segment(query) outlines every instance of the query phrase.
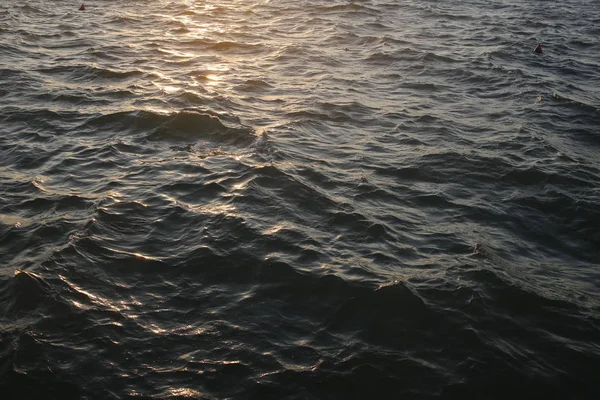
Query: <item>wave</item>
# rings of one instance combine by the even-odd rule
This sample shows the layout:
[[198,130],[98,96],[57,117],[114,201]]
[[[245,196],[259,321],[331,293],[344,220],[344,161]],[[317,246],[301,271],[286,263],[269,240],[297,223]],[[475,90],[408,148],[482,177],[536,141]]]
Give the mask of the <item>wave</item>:
[[345,11],[354,12],[364,12],[368,14],[379,14],[379,12],[376,8],[372,8],[366,5],[358,4],[354,2],[349,2],[351,3],[337,4],[329,6],[325,6],[317,7],[315,11],[319,13],[328,13],[347,12]]
[[426,52],[421,58],[425,61],[437,61],[450,64],[462,62],[463,61],[455,58],[456,57],[451,57],[447,55],[438,54],[431,52]]
[[36,71],[50,75],[61,75],[74,80],[92,80],[96,79],[117,80],[125,80],[142,77],[146,74],[138,70],[121,71],[107,68],[94,67],[87,65],[71,65],[67,66],[61,65],[56,66],[46,67],[37,69]]
[[222,143],[227,143],[239,145],[249,145],[256,139],[251,129],[242,125],[230,126],[225,125],[217,115],[190,110],[168,114],[162,114],[149,111],[138,111],[114,113],[91,118],[80,128],[87,129],[109,131],[115,134],[130,133],[149,141],[182,142],[196,142],[202,140],[210,140]]
[[258,43],[249,43],[226,41],[215,43],[210,45],[208,49],[224,52],[234,51],[248,53],[253,53],[262,52],[267,49],[264,44]]
[[551,93],[551,98],[556,101],[557,104],[564,105],[576,110],[580,110],[585,113],[589,113],[590,116],[600,117],[600,106],[595,106],[579,100],[573,99],[555,92]]
[[238,86],[238,90],[250,92],[260,92],[265,91],[272,88],[270,84],[264,80],[258,79],[247,80]]
[[[66,3],[32,0],[5,2],[0,6],[0,97],[0,385],[3,398],[390,398],[509,398],[531,393],[550,398],[600,398],[596,367],[600,364],[599,205],[597,55],[598,12],[592,3],[566,0],[560,4],[459,2],[450,5],[437,1],[271,1],[213,5],[197,1],[94,2],[85,13]],[[546,47],[543,55],[530,52],[538,41]]]
[[[489,270],[468,265],[454,267],[442,281],[415,278],[411,281],[393,281],[379,285],[347,281],[333,274],[305,273],[285,262],[261,259],[242,251],[219,255],[209,247],[200,248],[176,266],[94,248],[82,241],[79,246],[84,253],[111,256],[111,263],[104,264],[118,284],[103,288],[85,279],[78,285],[73,277],[46,282],[41,275],[25,272],[16,275],[12,293],[35,294],[15,300],[21,310],[36,310],[47,305],[52,291],[60,291],[52,307],[62,307],[67,330],[86,341],[86,349],[110,349],[125,345],[135,352],[151,343],[155,354],[166,354],[173,350],[160,344],[175,340],[183,351],[171,369],[155,373],[156,364],[146,364],[145,378],[159,386],[165,375],[175,379],[181,369],[197,373],[208,367],[224,379],[235,379],[239,384],[229,391],[220,386],[206,388],[209,393],[235,394],[259,392],[286,396],[310,387],[312,394],[337,393],[374,393],[367,383],[377,382],[376,393],[386,394],[394,387],[424,395],[471,392],[489,384],[486,371],[507,374],[510,369],[528,377],[543,362],[545,374],[528,383],[562,392],[567,390],[551,371],[563,365],[588,380],[591,372],[585,366],[597,357],[597,349],[588,341],[595,330],[593,321],[572,303],[543,296],[529,288],[518,274],[507,278],[500,268]],[[149,312],[138,313],[140,305],[127,296],[134,295],[143,271],[147,299],[154,303]],[[104,392],[100,383],[71,377],[72,390]],[[566,325],[578,331],[578,338],[567,347],[559,335]],[[75,358],[65,371],[90,371],[91,366],[82,358]],[[492,319],[498,319],[513,332],[509,340],[498,335]],[[522,323],[533,320],[546,334],[540,337],[523,328]],[[30,344],[41,354],[51,352],[52,347],[42,341]],[[60,352],[78,352],[79,344],[67,342]],[[234,345],[214,340],[225,334],[238,340]],[[219,367],[223,358],[236,360],[234,368]],[[587,350],[575,361],[569,346]],[[98,291],[111,291],[123,301],[109,300]],[[122,368],[139,367],[144,361],[129,360]],[[103,363],[94,367],[106,372],[114,370],[114,366]],[[135,376],[121,376],[127,385],[135,385]],[[226,284],[246,288],[240,292],[228,290]],[[12,351],[23,360],[25,346]],[[527,353],[540,350],[537,360],[532,360]],[[33,387],[44,380],[34,374]],[[564,316],[560,323],[548,323],[559,315]],[[92,323],[84,315],[93,315],[100,319]],[[215,343],[212,347],[197,346],[198,342]],[[273,323],[278,326],[277,341],[272,330]],[[185,327],[172,322],[182,319],[187,321]],[[103,356],[119,359],[118,352]],[[257,368],[262,377],[252,380]],[[19,373],[8,366],[9,376]],[[57,266],[47,264],[48,273]],[[253,347],[246,347],[251,335]],[[399,373],[408,369],[409,377]],[[150,394],[153,389],[138,389]]]

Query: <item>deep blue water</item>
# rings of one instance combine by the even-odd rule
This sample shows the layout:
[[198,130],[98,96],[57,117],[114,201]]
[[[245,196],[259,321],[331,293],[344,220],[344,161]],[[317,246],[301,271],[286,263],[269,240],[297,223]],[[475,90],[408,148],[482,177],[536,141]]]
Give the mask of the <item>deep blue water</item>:
[[[0,4],[0,399],[503,399],[512,398],[600,399],[600,2],[567,0],[559,2],[492,0],[407,1],[241,0],[133,1],[91,0],[81,12],[77,1],[5,0]],[[545,52],[532,52],[540,42]]]

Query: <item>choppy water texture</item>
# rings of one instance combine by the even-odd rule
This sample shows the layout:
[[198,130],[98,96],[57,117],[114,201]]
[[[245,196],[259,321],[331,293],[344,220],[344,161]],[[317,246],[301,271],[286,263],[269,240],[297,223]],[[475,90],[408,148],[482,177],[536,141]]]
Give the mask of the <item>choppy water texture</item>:
[[[0,382],[2,399],[211,399],[526,398],[600,399],[600,44],[600,3],[596,1],[467,0],[261,1],[89,1],[83,13],[75,1],[4,0],[0,7]],[[539,42],[545,47],[543,55],[531,52]]]

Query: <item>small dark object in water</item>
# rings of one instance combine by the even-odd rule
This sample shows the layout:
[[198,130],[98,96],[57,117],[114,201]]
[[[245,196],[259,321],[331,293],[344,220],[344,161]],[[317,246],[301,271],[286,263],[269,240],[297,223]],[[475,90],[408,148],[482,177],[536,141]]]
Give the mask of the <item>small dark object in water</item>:
[[542,46],[543,45],[539,44],[538,45],[534,50],[535,53],[539,53],[538,54],[543,52]]
[[82,3],[79,9],[79,11],[84,11],[85,9],[85,5]]

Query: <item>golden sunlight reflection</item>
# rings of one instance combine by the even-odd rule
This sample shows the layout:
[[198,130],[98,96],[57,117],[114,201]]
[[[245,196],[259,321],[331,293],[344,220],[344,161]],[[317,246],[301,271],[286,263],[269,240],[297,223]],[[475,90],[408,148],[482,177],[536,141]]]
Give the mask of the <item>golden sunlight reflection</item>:
[[210,86],[216,86],[219,82],[223,80],[223,77],[219,75],[214,74],[210,74],[205,76],[206,80],[206,84]]
[[106,247],[106,249],[118,254],[126,255],[140,259],[148,261],[160,261],[160,259],[155,257],[136,252],[130,252],[122,250],[114,249],[115,248]]
[[230,67],[222,63],[217,64],[204,65],[202,69],[196,75],[193,79],[192,86],[208,86],[213,87],[217,86],[225,81],[227,75],[230,70]]
[[166,94],[172,94],[177,92],[181,89],[174,86],[164,86],[160,89]]
[[[64,276],[58,275],[59,279],[62,281],[75,292],[85,295],[90,300],[93,305],[104,307],[135,320],[136,316],[128,315],[123,311],[130,310],[132,305],[141,305],[141,303],[135,301],[127,303],[123,301],[113,302],[96,294],[90,292],[70,281]],[[85,309],[91,308],[86,306],[79,302],[72,300],[71,302],[74,306]]]
[[218,204],[216,205],[205,205],[194,207],[194,210],[200,212],[204,214],[217,215],[223,215],[232,217],[236,217],[240,216],[234,211],[238,211],[236,207],[230,204]]
[[192,59],[196,57],[196,55],[192,53],[182,52],[177,51],[170,49],[161,48],[158,50],[162,53],[168,54],[175,57],[180,58],[188,59]]
[[34,180],[33,182],[32,180],[32,185],[38,189],[44,192],[47,192],[47,189],[43,186],[41,182],[39,181]]
[[129,199],[123,194],[114,190],[112,190],[107,193],[107,199],[110,199],[113,203],[106,207],[99,207],[99,209],[109,213],[110,206],[120,203],[122,203],[126,201],[140,206],[147,209],[148,205],[141,200],[133,199],[134,200]]
[[287,223],[283,222],[285,223],[279,223],[264,231],[263,230],[263,235],[273,235],[280,231],[280,230],[287,229],[294,230],[298,228],[295,225]]
[[125,196],[122,193],[115,190],[111,190],[107,193],[107,197],[114,201],[122,201],[121,198],[122,200]]
[[231,189],[232,189],[233,192],[237,192],[244,191],[253,180],[252,177],[251,179],[247,179],[237,184],[233,185]]
[[170,388],[169,390],[170,394],[174,397],[195,398],[202,398],[202,393],[190,388]]
[[149,72],[157,78],[150,83],[160,89],[160,91],[166,94],[170,94],[181,90],[181,88],[175,85],[179,85],[177,81],[169,77],[157,70],[154,70]]
[[169,195],[165,194],[161,194],[161,196],[173,204],[180,206],[189,211],[191,211],[206,215],[222,215],[232,217],[239,217],[237,209],[234,205],[230,204],[207,204],[203,203],[198,205],[195,205],[188,203],[183,202]]

